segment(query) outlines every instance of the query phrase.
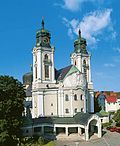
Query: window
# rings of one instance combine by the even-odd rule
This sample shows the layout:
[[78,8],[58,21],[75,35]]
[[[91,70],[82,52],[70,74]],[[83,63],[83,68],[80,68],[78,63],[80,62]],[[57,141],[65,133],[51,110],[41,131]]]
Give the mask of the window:
[[47,60],[48,60],[48,55],[46,53],[44,59]]
[[83,99],[83,95],[81,93],[80,98],[82,101]]
[[77,113],[77,108],[76,109],[75,107],[74,112]]
[[51,106],[53,106],[53,103],[51,103]]
[[45,78],[49,78],[49,66],[47,65],[45,65]]
[[86,79],[87,77],[87,73],[86,64],[86,60],[83,60],[83,68]]
[[65,96],[65,101],[69,101],[69,98],[67,94]]
[[69,108],[65,109],[65,113],[69,113],[69,109],[67,109]]
[[53,115],[53,113],[50,114]]
[[35,77],[37,80],[37,67],[35,67]]
[[75,93],[74,98],[74,100],[77,101],[77,95]]
[[34,127],[34,132],[41,132],[41,127]]
[[83,108],[81,108],[81,112],[83,112]]
[[76,65],[76,60],[75,62],[75,67]]

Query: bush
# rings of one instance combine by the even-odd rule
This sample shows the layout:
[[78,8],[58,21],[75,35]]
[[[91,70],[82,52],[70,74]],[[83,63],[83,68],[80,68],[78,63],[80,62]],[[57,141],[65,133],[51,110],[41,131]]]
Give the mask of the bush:
[[104,123],[102,124],[103,128],[106,127],[108,127],[112,124],[109,122]]

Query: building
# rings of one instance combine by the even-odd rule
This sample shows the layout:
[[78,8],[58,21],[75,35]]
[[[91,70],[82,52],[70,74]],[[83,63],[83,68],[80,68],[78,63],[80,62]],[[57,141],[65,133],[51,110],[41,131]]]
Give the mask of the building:
[[107,112],[112,113],[116,112],[119,108],[120,110],[120,93],[119,92],[107,91],[103,91],[101,92],[97,92],[95,96],[95,97],[98,101],[99,106]]
[[111,92],[110,95],[107,96],[105,100],[105,106],[106,112],[115,113],[119,108],[120,110],[120,95],[119,95],[115,93]]
[[[30,73],[25,74],[23,79],[25,84],[28,78],[33,78],[32,85],[32,107],[31,111],[32,117],[32,121],[27,128],[27,133],[24,132],[24,134],[33,134],[33,131],[39,134],[44,134],[46,133],[45,129],[47,128],[52,129],[52,131],[56,136],[61,132],[68,136],[71,132],[71,128],[73,132],[85,136],[83,136],[85,140],[88,140],[90,136],[90,133],[94,133],[96,129],[99,138],[101,135],[101,121],[98,115],[93,114],[94,112],[94,97],[93,84],[91,80],[91,75],[90,56],[87,50],[87,46],[86,41],[81,35],[80,29],[78,33],[78,38],[74,42],[74,50],[70,58],[72,63],[68,66],[59,70],[55,69],[54,62],[54,56],[55,48],[51,44],[51,35],[49,31],[44,28],[44,20],[42,20],[42,28],[36,32],[36,44],[33,50],[33,70],[32,77]],[[30,82],[31,84],[31,79]],[[29,133],[28,131],[29,128]]]

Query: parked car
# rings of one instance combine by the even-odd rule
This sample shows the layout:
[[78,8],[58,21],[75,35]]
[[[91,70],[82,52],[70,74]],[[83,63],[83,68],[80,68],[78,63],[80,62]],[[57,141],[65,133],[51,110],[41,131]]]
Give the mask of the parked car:
[[120,127],[109,127],[106,129],[111,131],[109,132],[116,132],[120,133]]
[[116,132],[120,133],[120,127],[116,127]]
[[112,127],[108,130],[110,130],[110,132],[116,132],[116,127]]

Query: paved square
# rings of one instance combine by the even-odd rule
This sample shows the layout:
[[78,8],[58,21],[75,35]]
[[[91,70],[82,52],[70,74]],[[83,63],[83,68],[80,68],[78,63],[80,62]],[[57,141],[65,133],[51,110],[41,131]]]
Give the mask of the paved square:
[[115,132],[111,132],[107,131],[107,133],[105,133],[103,137],[99,139],[92,139],[87,142],[83,140],[76,140],[78,141],[72,140],[56,140],[55,142],[55,146],[120,146],[120,134]]

